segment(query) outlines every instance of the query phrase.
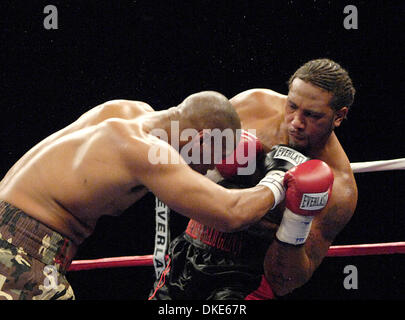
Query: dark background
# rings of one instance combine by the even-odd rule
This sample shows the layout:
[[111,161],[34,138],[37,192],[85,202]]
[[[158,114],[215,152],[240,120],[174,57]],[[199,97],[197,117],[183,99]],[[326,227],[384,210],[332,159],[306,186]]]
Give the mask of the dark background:
[[[358,93],[348,119],[336,132],[352,162],[404,158],[404,153],[404,28],[405,6],[403,1],[216,1],[145,1],[29,1],[3,1],[0,5],[0,42],[1,170],[1,176],[34,144],[77,119],[85,111],[105,101],[119,98],[145,101],[157,110],[165,109],[181,102],[187,95],[204,90],[216,90],[230,97],[250,88],[268,88],[287,94],[287,78],[303,63],[313,58],[328,57],[340,63],[349,70]],[[401,300],[405,298],[404,254],[358,257],[326,258],[309,283],[283,299],[358,300]],[[405,241],[404,171],[357,174],[359,200],[356,213],[349,224],[337,238],[334,245]],[[119,217],[103,217],[99,222],[94,234],[84,242],[75,259],[152,254],[154,229],[154,196],[148,195]],[[79,300],[99,300],[146,299],[153,281],[153,267],[135,267],[72,272],[67,275]],[[348,4],[357,5],[359,21],[358,30],[345,30],[343,8]],[[58,30],[46,30],[43,26],[44,6],[54,4],[58,10]],[[343,286],[345,265],[357,266],[359,286],[358,290],[346,290]],[[172,217],[172,236],[179,234],[185,227],[187,220],[177,215]]]

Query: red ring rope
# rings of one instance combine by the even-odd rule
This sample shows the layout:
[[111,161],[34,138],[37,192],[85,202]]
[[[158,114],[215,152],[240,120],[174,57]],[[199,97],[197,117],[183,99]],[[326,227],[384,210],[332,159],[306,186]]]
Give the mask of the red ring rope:
[[349,256],[375,255],[390,254],[405,254],[405,242],[392,242],[390,243],[363,244],[357,245],[349,245],[331,246],[328,252],[327,256],[329,257],[342,256],[340,257]]
[[89,260],[73,260],[68,270],[69,271],[75,271],[96,269],[103,268],[125,267],[142,266],[153,266],[153,255],[146,255],[144,256],[129,256],[119,257],[105,258]]
[[[349,245],[331,246],[328,251],[327,256],[330,257],[335,257],[371,255],[394,254],[405,254],[405,242],[392,242],[390,243],[364,244],[356,245]],[[75,271],[96,269],[103,268],[125,267],[144,266],[153,266],[153,255],[146,255],[144,256],[133,256],[117,257],[87,260],[74,260],[67,271]]]

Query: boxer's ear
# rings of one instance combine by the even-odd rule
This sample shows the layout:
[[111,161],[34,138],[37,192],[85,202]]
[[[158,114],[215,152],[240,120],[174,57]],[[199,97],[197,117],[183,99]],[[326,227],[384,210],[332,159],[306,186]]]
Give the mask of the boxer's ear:
[[203,130],[198,132],[200,141],[200,145],[205,144],[203,143],[207,143],[209,142],[211,138],[211,134],[210,130]]
[[344,119],[347,117],[348,109],[348,107],[343,107],[338,110],[334,112],[334,119],[333,124],[334,122],[334,127],[339,127]]

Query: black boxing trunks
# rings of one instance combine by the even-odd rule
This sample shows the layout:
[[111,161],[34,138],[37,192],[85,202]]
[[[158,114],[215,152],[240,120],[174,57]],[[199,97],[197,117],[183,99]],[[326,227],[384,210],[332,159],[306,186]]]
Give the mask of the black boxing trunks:
[[172,242],[169,248],[169,261],[168,266],[160,278],[155,283],[149,299],[154,300],[257,300],[273,299],[274,295],[263,275],[263,260],[268,244],[251,237],[246,232],[228,233],[223,233],[200,224],[194,220],[190,220],[186,231]]
[[3,201],[0,201],[0,300],[49,300],[53,299],[66,300],[74,300],[74,293],[65,276],[66,271],[70,264],[76,249],[71,241],[29,216],[19,209]]

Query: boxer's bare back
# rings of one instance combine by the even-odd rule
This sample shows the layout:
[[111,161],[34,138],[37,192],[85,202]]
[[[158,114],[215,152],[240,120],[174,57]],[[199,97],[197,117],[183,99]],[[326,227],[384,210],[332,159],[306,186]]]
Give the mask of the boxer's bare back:
[[154,110],[144,102],[117,100],[100,105],[90,110],[73,123],[43,140],[26,153],[9,171],[0,183],[0,198],[23,210],[38,220],[79,243],[92,232],[99,217],[103,215],[115,215],[120,213],[147,193],[147,189],[140,185],[123,156],[126,147],[128,137],[133,137],[131,143],[142,143],[142,139],[150,139],[142,131],[142,117]]

